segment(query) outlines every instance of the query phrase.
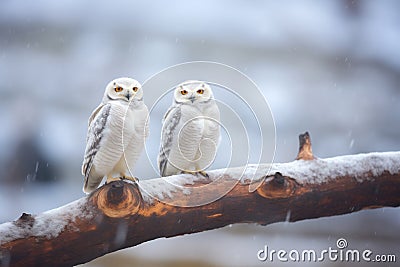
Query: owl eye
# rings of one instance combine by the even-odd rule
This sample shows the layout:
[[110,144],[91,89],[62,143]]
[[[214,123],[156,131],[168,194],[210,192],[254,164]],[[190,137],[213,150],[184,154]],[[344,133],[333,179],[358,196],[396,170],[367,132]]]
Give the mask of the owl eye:
[[184,95],[188,94],[188,91],[186,90],[182,90],[180,91],[182,95]]
[[133,91],[136,92],[138,91],[138,87],[133,87]]
[[115,88],[115,92],[119,92],[123,91],[123,88],[119,86],[118,86],[116,87]]
[[202,89],[200,89],[198,90],[197,91],[198,94],[203,94],[204,92],[204,90]]

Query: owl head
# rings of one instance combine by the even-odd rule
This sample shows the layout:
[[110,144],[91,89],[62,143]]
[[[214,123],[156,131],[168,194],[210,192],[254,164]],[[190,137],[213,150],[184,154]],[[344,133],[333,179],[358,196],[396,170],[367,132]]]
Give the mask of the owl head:
[[122,100],[127,102],[137,100],[143,100],[143,93],[141,84],[135,80],[130,78],[122,77],[123,78],[118,78],[111,81],[106,87],[106,88],[103,100],[105,103],[111,100]]
[[174,98],[176,103],[189,104],[203,103],[208,101],[213,98],[213,94],[210,86],[206,83],[202,81],[192,80],[188,80],[178,85],[175,90],[174,94]]

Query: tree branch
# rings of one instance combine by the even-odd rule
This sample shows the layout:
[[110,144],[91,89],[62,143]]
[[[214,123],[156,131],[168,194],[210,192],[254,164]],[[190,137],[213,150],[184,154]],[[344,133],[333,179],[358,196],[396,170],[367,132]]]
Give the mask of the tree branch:
[[170,237],[213,229],[236,223],[258,223],[263,225],[288,220],[292,222],[306,219],[350,213],[363,209],[387,206],[396,207],[400,205],[400,152],[373,153],[322,159],[315,158],[312,153],[309,134],[300,135],[300,149],[296,160],[288,163],[252,165],[244,167],[210,171],[210,178],[206,179],[186,174],[140,181],[139,185],[120,181],[104,185],[90,195],[62,207],[35,216],[24,213],[18,220],[0,225],[0,266],[69,266],[86,262],[108,253],[161,237]]

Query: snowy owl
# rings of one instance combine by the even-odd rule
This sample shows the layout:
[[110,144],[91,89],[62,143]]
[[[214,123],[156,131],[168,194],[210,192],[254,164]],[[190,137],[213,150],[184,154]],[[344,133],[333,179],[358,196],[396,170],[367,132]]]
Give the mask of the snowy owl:
[[101,103],[92,113],[89,119],[89,123],[87,136],[85,153],[82,168],[82,173],[85,177],[83,189],[84,193],[89,193],[97,188],[105,175],[108,183],[118,177],[136,181],[136,178],[128,176],[129,172],[133,167],[143,149],[145,139],[148,135],[148,110],[143,101],[143,93],[142,88],[139,82],[130,78],[119,78],[110,82],[106,87],[104,95]]
[[199,173],[207,178],[208,176],[204,170],[211,165],[215,157],[220,134],[220,125],[219,127],[220,114],[210,86],[203,81],[189,80],[178,85],[175,90],[173,103],[164,116],[161,137],[160,151],[158,157],[158,164],[161,177],[181,173],[190,173],[195,174]]

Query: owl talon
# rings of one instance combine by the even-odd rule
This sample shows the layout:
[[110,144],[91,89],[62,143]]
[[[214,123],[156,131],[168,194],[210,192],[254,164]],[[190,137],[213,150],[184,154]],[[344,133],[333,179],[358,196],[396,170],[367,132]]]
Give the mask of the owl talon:
[[116,178],[112,177],[107,177],[107,179],[105,183],[105,184],[109,184],[109,183],[117,181],[121,181],[122,179],[119,177]]
[[204,177],[208,179],[209,179],[209,175],[204,171],[181,171],[182,174],[190,174],[195,176],[199,176],[199,174]]
[[204,171],[200,171],[196,173],[199,174],[206,178],[210,178],[208,174],[209,173],[207,173]]
[[119,178],[122,180],[127,180],[131,181],[135,183],[138,183],[139,181],[139,179],[137,177],[123,176]]

